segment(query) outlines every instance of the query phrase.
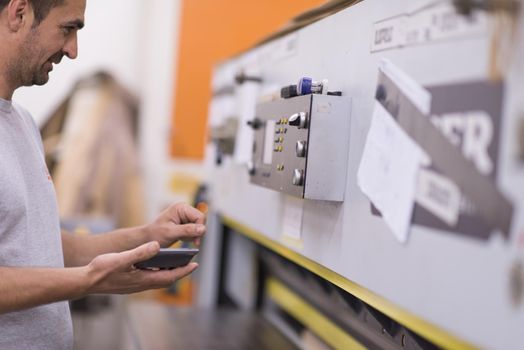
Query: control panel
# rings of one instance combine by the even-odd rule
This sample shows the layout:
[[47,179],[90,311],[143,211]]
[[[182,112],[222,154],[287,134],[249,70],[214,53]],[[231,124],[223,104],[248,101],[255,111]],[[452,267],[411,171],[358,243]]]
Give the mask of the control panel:
[[344,201],[349,142],[350,114],[350,101],[347,97],[313,94],[307,95],[261,103],[256,107],[256,118],[249,123],[254,129],[253,157],[249,167],[251,183],[289,194],[300,198],[333,201]]

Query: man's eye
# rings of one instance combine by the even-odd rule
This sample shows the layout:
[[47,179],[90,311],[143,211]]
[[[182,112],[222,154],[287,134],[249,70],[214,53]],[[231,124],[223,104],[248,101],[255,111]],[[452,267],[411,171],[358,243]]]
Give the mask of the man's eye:
[[68,35],[72,32],[74,28],[70,27],[62,27],[62,33],[63,31],[64,35]]

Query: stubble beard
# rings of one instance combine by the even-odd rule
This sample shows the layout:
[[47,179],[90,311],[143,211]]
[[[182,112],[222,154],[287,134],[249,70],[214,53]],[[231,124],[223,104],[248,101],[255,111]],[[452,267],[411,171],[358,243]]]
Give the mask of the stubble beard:
[[20,86],[45,85],[49,80],[49,74],[48,69],[45,64],[41,65],[33,61],[35,57],[40,57],[38,41],[38,36],[36,32],[31,32],[27,38],[22,44],[19,55],[15,62],[12,65],[11,71],[13,80],[18,82],[17,85]]

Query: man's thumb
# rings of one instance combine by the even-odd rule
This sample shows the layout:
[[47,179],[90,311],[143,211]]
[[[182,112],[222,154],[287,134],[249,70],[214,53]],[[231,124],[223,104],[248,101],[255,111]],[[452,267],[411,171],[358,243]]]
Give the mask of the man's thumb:
[[153,241],[148,243],[141,245],[134,249],[123,252],[126,261],[126,265],[131,265],[148,259],[156,255],[160,249],[159,242]]

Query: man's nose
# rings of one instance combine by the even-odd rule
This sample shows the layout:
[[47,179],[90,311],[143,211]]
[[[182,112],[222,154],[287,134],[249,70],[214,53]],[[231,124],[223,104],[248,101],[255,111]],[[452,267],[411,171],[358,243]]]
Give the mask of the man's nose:
[[63,48],[64,53],[68,58],[73,59],[77,58],[78,54],[78,45],[77,34],[75,33],[69,37]]

